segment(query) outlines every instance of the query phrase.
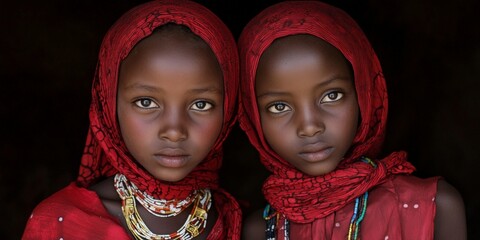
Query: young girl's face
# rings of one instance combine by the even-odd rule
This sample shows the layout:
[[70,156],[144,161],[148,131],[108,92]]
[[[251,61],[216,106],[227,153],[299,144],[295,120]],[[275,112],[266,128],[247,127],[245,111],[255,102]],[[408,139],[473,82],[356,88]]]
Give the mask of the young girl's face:
[[349,64],[340,51],[331,45],[316,37],[309,35],[295,35],[278,39],[265,51],[260,59],[256,75],[256,97],[264,136],[268,143],[275,152],[302,172],[314,176],[325,174],[335,169],[348,150],[355,136],[358,122],[358,107],[352,73]]
[[190,33],[186,33],[181,30],[172,30],[165,32],[156,33],[138,43],[122,63],[120,70],[117,101],[117,113],[123,139],[132,156],[151,174],[157,179],[172,182],[181,180],[193,170],[207,155],[213,146],[222,128],[223,116],[223,78],[217,59],[207,44],[196,38]]

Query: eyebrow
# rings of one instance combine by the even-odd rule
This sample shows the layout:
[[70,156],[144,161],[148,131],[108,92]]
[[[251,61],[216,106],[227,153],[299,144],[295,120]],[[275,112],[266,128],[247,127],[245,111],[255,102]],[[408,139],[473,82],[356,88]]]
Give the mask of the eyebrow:
[[258,95],[257,96],[258,100],[259,99],[266,97],[270,97],[281,96],[290,95],[286,92],[268,92]]
[[[316,88],[328,85],[338,80],[341,81],[350,81],[350,79],[349,78],[344,76],[335,75],[328,80],[324,82],[318,84],[313,88]],[[284,96],[290,94],[287,92],[281,92],[269,91],[256,96],[256,97],[260,99],[266,97]]]
[[125,87],[125,89],[132,89],[145,90],[149,92],[157,92],[161,90],[157,88],[156,87],[139,83],[134,83]]
[[[133,83],[133,84],[126,86],[125,89],[132,89],[145,90],[149,92],[159,92],[164,91],[160,88],[159,88],[149,85],[138,83]],[[223,94],[223,89],[221,89],[217,87],[209,87],[211,86],[204,88],[197,88],[189,90],[188,92],[196,94],[207,93],[209,92]]]
[[204,88],[198,88],[189,90],[189,92],[196,94],[206,93],[210,92],[212,93],[216,93],[223,94],[223,89],[215,87],[208,87]]

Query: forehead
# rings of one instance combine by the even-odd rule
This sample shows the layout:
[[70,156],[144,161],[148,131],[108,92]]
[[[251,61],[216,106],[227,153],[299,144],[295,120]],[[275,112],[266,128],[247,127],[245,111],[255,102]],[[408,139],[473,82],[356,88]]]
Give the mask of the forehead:
[[275,40],[263,53],[259,61],[259,68],[268,66],[277,65],[283,66],[297,62],[301,62],[301,60],[311,60],[315,59],[324,62],[344,62],[346,60],[341,52],[329,43],[315,36],[307,34],[300,34],[283,37]]
[[195,79],[202,80],[197,82],[209,83],[222,84],[222,72],[215,55],[209,46],[203,40],[191,33],[179,28],[175,28],[156,32],[139,42],[132,50],[127,57],[122,63],[120,69],[119,85],[121,86],[142,83],[148,80],[160,79],[174,81],[190,79]]
[[342,75],[342,77],[347,77],[351,75],[350,65],[341,52],[333,46],[320,38],[310,35],[304,34],[299,35],[293,35],[277,39],[265,50],[260,59],[257,70],[257,80],[266,81],[261,79],[273,79],[294,78],[308,74],[313,77],[329,73]]
[[[187,27],[180,25],[171,25],[169,24],[165,27],[161,27],[153,32],[152,34],[139,42],[130,52],[126,59],[123,60],[122,67],[125,65],[132,66],[141,66],[145,64],[145,61],[161,61],[161,59],[166,59],[161,64],[162,66],[181,67],[170,63],[178,62],[179,60],[181,65],[185,64],[198,63],[205,64],[214,69],[220,71],[220,67],[217,58],[208,44],[199,37],[190,31]],[[184,61],[189,59],[193,61]]]

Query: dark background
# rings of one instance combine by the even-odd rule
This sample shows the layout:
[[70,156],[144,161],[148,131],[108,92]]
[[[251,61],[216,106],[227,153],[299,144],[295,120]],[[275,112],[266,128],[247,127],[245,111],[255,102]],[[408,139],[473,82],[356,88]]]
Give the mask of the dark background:
[[[131,7],[145,1],[131,0],[78,1],[48,0],[43,1],[25,0],[3,2],[0,11],[0,158],[2,162],[0,170],[0,239],[19,239],[29,215],[36,204],[75,179],[88,127],[88,109],[90,101],[90,88],[101,40],[108,29],[119,16]],[[385,145],[385,153],[395,150],[407,150],[411,161],[417,168],[415,175],[422,177],[441,175],[459,190],[465,200],[470,239],[480,239],[480,199],[478,175],[480,164],[479,150],[480,94],[480,52],[479,1],[471,0],[443,1],[423,0],[386,1],[382,0],[341,0],[328,2],[347,11],[362,27],[380,58],[389,89],[390,103],[389,125]],[[260,191],[261,183],[267,174],[258,161],[257,155],[242,132],[236,127],[226,143],[226,154],[221,174],[222,185],[246,206],[246,213],[263,205]],[[260,1],[252,5],[239,0],[198,0],[222,18],[237,38],[248,20],[264,8],[277,1]]]

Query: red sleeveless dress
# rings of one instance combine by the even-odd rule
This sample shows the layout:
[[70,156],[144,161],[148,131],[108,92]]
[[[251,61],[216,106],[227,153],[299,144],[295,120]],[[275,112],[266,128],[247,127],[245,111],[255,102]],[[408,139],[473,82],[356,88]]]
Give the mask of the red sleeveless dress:
[[[368,203],[365,217],[360,226],[359,235],[358,239],[398,240],[402,239],[406,240],[415,239],[429,240],[434,238],[435,198],[437,190],[437,186],[438,178],[421,179],[413,176],[403,176],[399,175],[376,187],[369,191]],[[290,222],[290,239],[303,239],[301,240],[318,239],[345,240],[348,234],[350,222],[353,213],[354,203],[352,202],[339,210],[323,218],[317,219],[310,223],[300,223]],[[284,240],[283,229],[283,224],[279,224],[278,239]],[[283,218],[278,223],[284,223]]]
[[[117,219],[109,214],[96,193],[85,188],[77,186],[75,182],[71,184],[51,196],[43,201],[35,208],[28,221],[22,239],[106,239],[124,240],[131,239],[129,235]],[[229,199],[225,197],[225,192],[217,192],[213,192],[214,205],[219,215],[217,220],[207,239],[225,239],[225,230],[230,222],[234,221],[236,216],[235,209],[231,212],[228,211],[228,205]]]

